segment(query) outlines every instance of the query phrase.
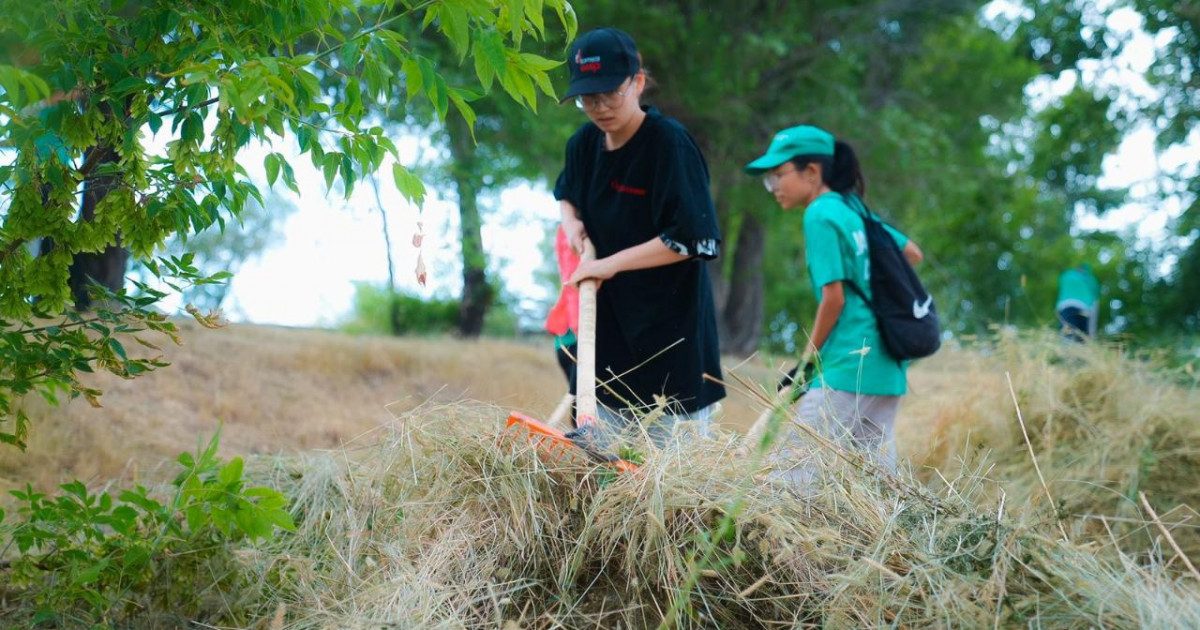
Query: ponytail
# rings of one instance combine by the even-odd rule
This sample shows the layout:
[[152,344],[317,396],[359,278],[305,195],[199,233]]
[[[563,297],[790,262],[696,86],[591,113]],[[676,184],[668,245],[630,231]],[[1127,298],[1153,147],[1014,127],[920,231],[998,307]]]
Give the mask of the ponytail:
[[825,183],[830,189],[843,194],[854,193],[861,198],[865,195],[866,183],[860,164],[852,147],[844,141],[839,140],[835,142],[831,168],[822,168],[822,177]]
[[852,147],[846,142],[835,139],[833,156],[825,155],[803,155],[795,157],[789,160],[798,170],[803,170],[809,163],[816,163],[821,166],[822,180],[824,184],[834,191],[842,194],[855,194],[860,198],[865,196],[866,182],[856,155]]

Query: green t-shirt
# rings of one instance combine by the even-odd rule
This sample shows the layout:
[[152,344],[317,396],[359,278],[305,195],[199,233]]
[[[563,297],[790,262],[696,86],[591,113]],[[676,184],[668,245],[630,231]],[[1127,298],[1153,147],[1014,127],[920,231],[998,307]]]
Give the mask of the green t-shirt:
[[[852,289],[845,287],[845,305],[829,336],[820,350],[821,367],[819,378],[823,386],[840,391],[872,395],[905,395],[907,362],[897,361],[887,353],[882,343],[875,318],[868,304]],[[852,282],[870,298],[870,275],[868,247],[862,215],[865,211],[857,197],[830,192],[820,196],[806,209],[804,217],[805,248],[808,272],[814,293],[819,301],[825,285],[835,281]],[[888,230],[901,248],[907,245],[907,237],[887,225]],[[846,202],[855,204],[859,211],[852,209]]]
[[1065,271],[1060,275],[1058,283],[1058,295],[1056,303],[1056,311],[1072,305],[1090,313],[1098,303],[1100,295],[1100,286],[1098,280],[1087,269],[1073,268]]
[[577,338],[575,332],[570,329],[568,329],[565,334],[556,336],[554,339],[556,348],[566,348],[571,346],[577,344]]

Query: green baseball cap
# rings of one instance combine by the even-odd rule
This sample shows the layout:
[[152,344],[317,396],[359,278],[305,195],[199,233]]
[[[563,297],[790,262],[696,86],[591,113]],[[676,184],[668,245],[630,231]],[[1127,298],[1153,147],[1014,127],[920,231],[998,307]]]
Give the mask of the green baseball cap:
[[806,125],[802,125],[782,130],[775,135],[766,153],[746,166],[746,171],[753,175],[761,174],[799,156],[816,155],[833,157],[835,141],[833,135],[817,127]]

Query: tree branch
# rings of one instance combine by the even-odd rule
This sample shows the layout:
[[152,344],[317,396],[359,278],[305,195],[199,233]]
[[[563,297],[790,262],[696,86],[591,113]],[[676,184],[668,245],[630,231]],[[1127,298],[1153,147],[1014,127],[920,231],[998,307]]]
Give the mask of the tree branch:
[[170,110],[156,113],[160,117],[170,116],[190,110],[203,108],[213,104],[219,101],[219,97],[215,97],[204,101],[196,105],[183,105]]
[[14,252],[26,242],[27,239],[19,238],[14,240],[2,251],[0,251],[0,265],[2,265],[9,255]]

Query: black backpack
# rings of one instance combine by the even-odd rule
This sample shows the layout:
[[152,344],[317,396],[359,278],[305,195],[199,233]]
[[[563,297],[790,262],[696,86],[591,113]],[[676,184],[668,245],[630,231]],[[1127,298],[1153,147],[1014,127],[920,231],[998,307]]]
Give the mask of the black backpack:
[[[854,282],[847,283],[870,307],[875,316],[882,340],[889,354],[898,360],[920,359],[933,355],[940,347],[941,335],[936,308],[932,296],[924,288],[914,270],[879,217],[861,204],[869,254],[871,301]],[[849,205],[854,206],[853,200],[847,200]]]

